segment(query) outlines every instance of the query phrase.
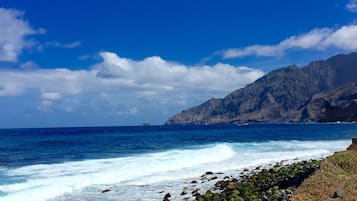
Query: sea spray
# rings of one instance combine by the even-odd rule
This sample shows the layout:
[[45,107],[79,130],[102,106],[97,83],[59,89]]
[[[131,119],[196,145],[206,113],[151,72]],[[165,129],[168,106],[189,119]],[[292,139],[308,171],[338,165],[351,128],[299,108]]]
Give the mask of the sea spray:
[[[189,149],[175,149],[157,153],[141,154],[134,156],[107,159],[89,160],[51,164],[33,165],[10,169],[1,171],[2,177],[15,178],[23,178],[16,182],[11,182],[0,185],[1,201],[11,201],[26,197],[28,201],[63,200],[113,200],[117,199],[134,200],[140,199],[150,201],[162,199],[157,189],[166,191],[173,190],[174,199],[179,193],[174,191],[178,185],[182,185],[192,179],[197,179],[198,176],[207,171],[222,171],[226,172],[277,162],[284,159],[292,160],[296,158],[320,158],[344,148],[351,142],[347,140],[331,141],[295,141],[288,141],[247,142],[243,143],[223,143],[194,146]],[[102,196],[100,190],[105,187],[110,187],[114,191]],[[132,189],[130,191],[124,189]]]

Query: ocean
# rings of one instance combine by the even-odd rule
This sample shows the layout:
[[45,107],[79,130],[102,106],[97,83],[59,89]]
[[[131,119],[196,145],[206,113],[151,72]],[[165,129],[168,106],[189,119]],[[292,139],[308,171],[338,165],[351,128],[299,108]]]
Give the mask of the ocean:
[[[165,194],[169,192],[172,196],[172,200],[190,200],[190,194],[183,196],[179,195],[184,187],[197,188],[202,192],[212,186],[216,180],[202,180],[201,175],[208,171],[215,172],[218,178],[237,175],[245,168],[253,168],[257,166],[268,166],[282,160],[291,161],[325,157],[336,151],[346,149],[351,142],[351,137],[357,136],[357,124],[256,124],[229,126],[225,125],[207,126],[148,126],[114,127],[62,128],[0,129],[0,201],[110,201],[114,200],[123,201],[151,201],[162,200]],[[110,189],[109,193],[101,193],[105,189]],[[198,184],[191,184],[194,179]]]

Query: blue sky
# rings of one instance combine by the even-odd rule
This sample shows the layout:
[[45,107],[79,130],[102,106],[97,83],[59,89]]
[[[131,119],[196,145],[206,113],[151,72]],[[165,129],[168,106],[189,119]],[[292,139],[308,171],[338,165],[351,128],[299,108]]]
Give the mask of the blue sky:
[[323,59],[338,53],[347,53],[357,50],[357,0],[276,1],[200,1],[183,0],[177,1],[145,1],[141,0],[123,1],[106,0],[96,1],[84,1],[40,0],[25,1],[1,0],[0,5],[0,128],[17,127],[88,126],[111,125],[139,125],[145,121],[161,124],[172,115],[212,97],[222,97],[235,89],[243,87],[273,69],[293,64],[306,65],[309,61]]

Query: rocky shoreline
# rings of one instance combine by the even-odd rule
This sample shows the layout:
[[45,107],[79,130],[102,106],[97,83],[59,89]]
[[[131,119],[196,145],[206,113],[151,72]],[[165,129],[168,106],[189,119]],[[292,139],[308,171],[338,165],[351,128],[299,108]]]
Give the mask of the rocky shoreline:
[[[245,169],[241,172],[240,176],[236,178],[232,178],[231,176],[225,176],[221,181],[215,175],[224,173],[220,173],[206,172],[200,179],[209,181],[218,180],[213,187],[201,194],[198,188],[183,187],[181,195],[183,200],[206,201],[283,201],[287,201],[291,198],[296,187],[300,185],[304,179],[308,177],[320,167],[320,160],[310,160],[308,161],[302,161],[289,164],[284,163],[287,161],[282,161],[269,168],[255,167],[257,168],[251,170]],[[171,196],[170,193],[166,193],[162,201],[170,201]],[[205,182],[193,180],[191,183],[193,187],[199,182]]]

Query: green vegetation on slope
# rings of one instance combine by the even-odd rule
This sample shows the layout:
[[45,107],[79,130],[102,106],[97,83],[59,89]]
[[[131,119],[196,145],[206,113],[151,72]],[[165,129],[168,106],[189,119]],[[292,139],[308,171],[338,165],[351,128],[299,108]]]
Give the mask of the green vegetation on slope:
[[216,192],[209,190],[204,194],[202,195],[198,193],[195,194],[196,201],[287,201],[292,195],[295,188],[301,184],[301,182],[319,168],[320,161],[314,160],[304,161],[295,163],[288,165],[284,165],[277,163],[273,168],[259,170],[250,175],[243,175],[238,179],[233,179],[218,181],[215,185],[217,191]]

